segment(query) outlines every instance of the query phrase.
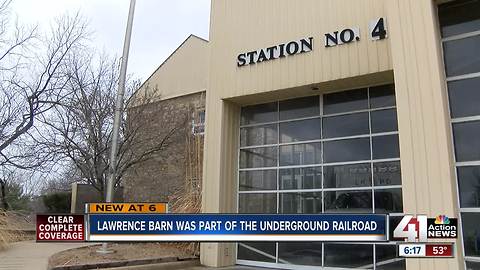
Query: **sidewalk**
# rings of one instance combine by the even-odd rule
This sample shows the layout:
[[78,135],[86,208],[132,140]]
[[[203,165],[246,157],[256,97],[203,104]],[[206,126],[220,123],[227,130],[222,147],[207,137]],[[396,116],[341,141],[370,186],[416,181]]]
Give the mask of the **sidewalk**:
[[104,270],[181,270],[179,269],[186,270],[268,270],[271,268],[260,268],[244,266],[234,266],[219,268],[213,268],[209,267],[199,266],[199,262],[197,260],[196,265],[192,266],[193,262],[179,262],[163,263],[157,264],[143,265],[127,267],[113,268],[108,268]]
[[[37,243],[34,241],[25,241],[12,244],[9,249],[0,252],[0,270],[46,270],[48,265],[48,260],[51,255],[64,250],[90,245],[92,244],[87,243]],[[204,267],[200,266],[178,267],[178,263],[164,263],[162,264],[142,265],[140,266],[115,268],[118,269],[146,269],[150,270],[157,269],[178,269],[201,270],[206,270],[215,269],[215,268]],[[218,268],[216,269],[234,270],[250,270],[261,269],[265,270],[267,268],[257,268],[242,266],[232,266],[234,267]]]
[[0,270],[46,270],[48,265],[48,260],[51,255],[64,250],[85,246],[90,244],[84,243],[37,243],[34,241],[25,241],[12,244],[6,251],[0,251]]

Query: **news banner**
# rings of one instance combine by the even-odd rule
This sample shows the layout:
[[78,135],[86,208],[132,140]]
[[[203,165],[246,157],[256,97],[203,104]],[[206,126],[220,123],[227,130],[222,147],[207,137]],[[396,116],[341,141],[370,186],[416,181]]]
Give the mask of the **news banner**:
[[[168,213],[168,203],[91,203],[86,205],[85,214],[37,214],[36,236],[37,242],[106,242],[137,241],[200,242],[281,241],[364,242],[397,242],[399,256],[420,258],[425,257],[454,257],[454,242],[457,236],[457,219],[442,215],[432,218],[422,215],[408,215],[391,217],[386,214],[176,214]],[[439,239],[447,241],[438,243]]]

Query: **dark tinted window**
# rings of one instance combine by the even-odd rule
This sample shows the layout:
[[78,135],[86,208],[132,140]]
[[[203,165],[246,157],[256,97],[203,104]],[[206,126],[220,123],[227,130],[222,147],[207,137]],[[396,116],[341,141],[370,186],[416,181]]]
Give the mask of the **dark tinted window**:
[[317,164],[321,163],[321,143],[312,143],[310,144],[300,144],[281,146],[280,149],[280,166],[296,165]]
[[303,265],[320,266],[322,265],[322,242],[292,242],[282,243],[282,242],[278,244],[279,263]]
[[398,158],[399,156],[399,147],[398,136],[396,135],[390,135],[388,136],[377,136],[372,138],[372,143],[373,159],[377,159]]
[[467,38],[445,42],[444,43],[444,53],[446,70],[447,76],[453,76],[464,75],[464,74],[480,72],[480,55],[479,51],[480,43],[480,36],[474,36]]
[[395,106],[396,103],[395,98],[395,91],[393,83],[392,85],[385,85],[373,87],[369,88],[370,106],[371,108],[375,108],[388,107]]
[[314,116],[320,115],[319,96],[310,96],[312,97],[307,97],[295,99],[280,101],[280,120],[294,119],[299,118]]
[[324,155],[325,163],[339,162],[361,160],[370,160],[370,138],[361,138],[359,139],[354,139],[324,142]]
[[329,114],[353,111],[367,109],[368,107],[367,89],[360,89],[356,90],[345,91],[329,94],[324,95],[324,114]]
[[325,191],[324,196],[325,212],[334,213],[372,213],[372,190],[366,190],[364,191]]
[[261,147],[263,148],[242,149],[240,152],[240,168],[249,168],[266,167],[270,167],[277,166],[277,147]]
[[238,209],[239,213],[277,213],[277,197],[276,193],[254,193],[250,194],[244,193],[239,194],[239,207]]
[[376,269],[383,270],[401,270],[406,269],[405,260],[404,258],[398,258],[398,251],[397,253],[398,247],[395,245],[387,245],[377,244],[375,246],[376,264]]
[[355,113],[357,114],[352,114],[336,116],[327,117],[323,118],[323,137],[325,138],[342,137],[358,135],[369,134],[369,126],[368,113]]
[[387,110],[371,111],[371,117],[372,133],[376,133],[396,131],[398,130],[396,109],[391,109]]
[[295,189],[320,189],[322,186],[322,172],[321,167],[311,167],[307,168],[299,168],[281,169],[279,173],[280,177],[279,188],[284,190]]
[[277,131],[277,123],[272,125],[257,126],[241,128],[240,134],[241,134],[240,138],[241,146],[251,146],[260,145],[273,144],[277,143],[278,138]]
[[324,188],[339,188],[358,187],[371,186],[371,173],[370,162],[365,164],[342,165],[332,166],[325,166],[324,169],[325,174],[324,181]]
[[309,192],[299,193],[280,193],[280,205],[279,212],[286,214],[299,214],[303,213],[308,214],[314,214],[322,212],[322,192]]
[[466,269],[469,270],[476,270],[480,269],[480,262],[467,261],[466,264]]
[[304,141],[311,140],[320,139],[321,121],[318,117],[318,119],[313,119],[297,121],[287,122],[280,123],[280,142],[285,143],[299,141]]
[[479,225],[480,217],[480,213],[462,213],[462,225],[463,231],[464,251],[466,256],[480,256],[480,230]]
[[239,243],[238,248],[238,259],[242,260],[250,260],[274,263],[276,254],[276,242],[245,242],[243,243]]
[[242,107],[241,112],[241,125],[252,124],[269,122],[278,121],[278,102],[273,102],[271,103],[261,104],[257,105]]
[[373,176],[374,178],[374,186],[378,186],[401,185],[401,172],[400,161],[393,162],[378,162],[373,164],[373,168],[374,172]]
[[375,213],[403,213],[402,198],[402,191],[399,187],[398,189],[377,189],[374,191],[375,205]]
[[324,262],[325,267],[351,268],[372,269],[374,267],[367,268],[363,268],[367,265],[373,265],[373,245],[349,244],[333,244],[325,243],[324,248],[325,257]]
[[473,78],[450,82],[448,84],[449,99],[452,119],[453,118],[471,116],[480,114],[480,78]]
[[460,1],[453,1],[450,3],[443,4],[439,6],[439,14],[442,36],[445,37],[480,30],[480,1],[476,0],[462,0]]
[[467,167],[458,167],[457,170],[458,183],[459,187],[460,203],[461,207],[467,208],[472,207],[480,207],[480,166],[469,166]]
[[239,171],[239,187],[241,191],[256,190],[275,190],[277,187],[277,170],[261,170],[257,171]]
[[460,162],[465,161],[480,160],[480,142],[479,138],[480,132],[480,121],[474,121],[472,122],[457,123],[453,124],[454,140],[456,156],[456,161]]

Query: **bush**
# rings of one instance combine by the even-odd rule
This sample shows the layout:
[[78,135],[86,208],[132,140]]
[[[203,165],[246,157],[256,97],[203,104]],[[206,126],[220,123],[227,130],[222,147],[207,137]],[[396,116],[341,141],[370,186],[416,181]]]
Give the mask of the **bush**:
[[0,209],[0,252],[8,247],[10,243],[18,241],[27,240],[26,235],[22,229],[26,226],[30,225],[25,221],[25,216],[18,213],[12,212],[8,212]]
[[48,212],[51,213],[69,213],[71,208],[71,192],[55,192],[57,193],[46,194],[48,195],[43,195],[43,202],[46,207]]
[[0,203],[1,201],[0,207],[2,210],[19,211],[29,211],[29,204],[31,199],[30,196],[26,195],[23,190],[22,186],[18,183],[14,182],[8,182],[5,184],[3,184],[2,194],[0,194]]

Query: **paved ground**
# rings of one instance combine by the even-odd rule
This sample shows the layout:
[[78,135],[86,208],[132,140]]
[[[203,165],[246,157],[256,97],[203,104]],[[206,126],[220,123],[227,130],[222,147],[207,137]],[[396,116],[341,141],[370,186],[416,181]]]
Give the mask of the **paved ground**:
[[[89,243],[35,243],[35,241],[24,241],[12,244],[9,249],[0,252],[0,270],[46,270],[48,265],[48,260],[51,255],[64,250],[90,245]],[[222,268],[211,268],[199,266],[192,266],[187,268],[183,267],[164,267],[168,264],[158,264],[162,267],[154,267],[158,265],[144,266],[138,266],[139,269],[177,269],[200,270],[222,269],[223,270],[253,270],[260,269],[264,270],[267,268],[257,268],[242,266],[237,266]]]
[[207,267],[197,266],[198,267],[187,268],[187,270],[225,270],[268,270],[271,268],[261,268],[242,266],[236,266],[221,268],[211,268]]
[[86,243],[35,243],[35,241],[24,241],[12,244],[10,248],[5,251],[0,251],[0,269],[3,270],[7,269],[10,270],[46,270],[48,265],[48,258],[52,255],[63,250],[89,245]]

